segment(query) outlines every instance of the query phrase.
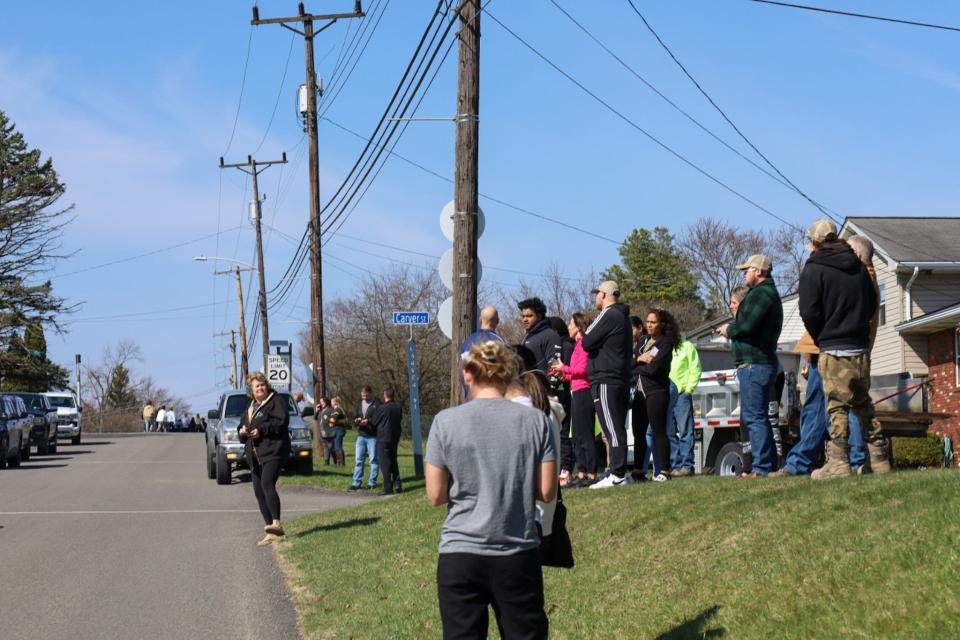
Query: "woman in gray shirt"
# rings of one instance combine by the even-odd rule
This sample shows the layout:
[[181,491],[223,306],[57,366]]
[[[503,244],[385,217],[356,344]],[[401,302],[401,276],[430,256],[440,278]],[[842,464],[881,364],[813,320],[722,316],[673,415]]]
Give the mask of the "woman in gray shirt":
[[557,455],[547,417],[541,412],[504,399],[504,393],[516,375],[515,356],[503,343],[490,341],[474,345],[462,360],[463,375],[471,400],[465,404],[442,411],[434,419],[427,445],[426,485],[428,498],[433,506],[448,504],[448,514],[441,532],[437,576],[439,603],[445,638],[487,638],[488,606],[493,606],[502,639],[546,639],[548,623],[544,608],[542,572],[538,552],[539,540],[535,522],[536,500],[553,501],[557,491]]

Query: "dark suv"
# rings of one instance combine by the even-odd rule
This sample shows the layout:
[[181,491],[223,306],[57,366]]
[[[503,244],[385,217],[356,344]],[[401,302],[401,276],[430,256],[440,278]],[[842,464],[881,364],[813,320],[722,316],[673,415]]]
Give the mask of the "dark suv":
[[32,427],[29,439],[30,444],[35,445],[39,455],[55,454],[57,450],[57,409],[53,407],[48,398],[42,393],[15,392],[11,394],[20,398],[26,406],[27,412],[32,417]]
[[21,462],[29,459],[29,429],[31,423],[22,400],[9,394],[0,394],[0,470],[6,466],[19,467]]

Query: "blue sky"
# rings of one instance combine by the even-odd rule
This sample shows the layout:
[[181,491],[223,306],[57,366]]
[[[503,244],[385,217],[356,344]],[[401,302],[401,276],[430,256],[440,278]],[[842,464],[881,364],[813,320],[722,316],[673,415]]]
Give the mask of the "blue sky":
[[[226,382],[227,342],[211,334],[238,326],[233,281],[190,259],[200,253],[253,262],[253,232],[246,220],[249,186],[242,173],[217,169],[218,156],[239,162],[263,143],[257,158],[274,159],[287,150],[291,164],[261,174],[266,232],[267,285],[272,288],[285,269],[308,217],[305,142],[294,113],[295,88],[303,79],[303,41],[275,25],[255,28],[237,126],[231,141],[250,31],[250,4],[238,2],[88,3],[52,1],[43,3],[6,3],[0,27],[0,105],[33,145],[52,157],[68,188],[65,200],[77,206],[64,246],[77,254],[55,266],[51,275],[58,293],[83,306],[70,320],[66,336],[48,336],[52,358],[68,365],[76,352],[95,364],[104,346],[127,336],[141,345],[144,357],[134,368],[205,410]],[[741,0],[640,1],[636,4],[692,73],[744,131],[796,184],[841,215],[956,215],[957,165],[960,34],[776,8]],[[776,227],[773,220],[670,156],[538,59],[486,16],[482,24],[480,190],[503,200],[619,240],[634,227],[664,225],[677,232],[700,216],[717,216],[745,226]],[[814,208],[729,152],[668,106],[579,31],[547,0],[493,0],[490,12],[631,120],[740,192],[784,218],[804,226],[819,216]],[[391,159],[341,233],[439,256],[448,246],[437,223],[440,209],[452,196],[452,185]],[[326,116],[366,136],[377,121],[436,3],[431,0],[366,0],[365,8],[387,7],[369,46]],[[616,262],[616,245],[540,221],[489,201],[481,201],[488,223],[479,251],[485,266],[536,272],[558,257],[571,277]],[[662,92],[744,154],[750,153],[666,56],[624,0],[557,1]],[[399,259],[429,266],[422,258],[340,237],[326,247],[325,298],[354,291],[357,271],[341,259],[377,272]],[[453,124],[412,123],[395,150],[444,175],[453,176]],[[936,1],[824,0],[820,5],[960,26],[960,5]],[[325,121],[320,127],[321,201],[342,180],[363,143]],[[419,110],[422,116],[451,116],[455,110],[456,59],[451,55]],[[310,314],[307,285],[271,318],[271,338],[293,338]],[[338,23],[317,39],[319,75],[328,79],[345,38],[358,24]],[[295,14],[297,3],[263,0],[259,6],[263,17]],[[350,10],[350,0],[315,0],[306,4],[314,12]],[[515,282],[513,274],[495,273],[498,281]],[[190,242],[185,246],[127,260],[149,252]]]

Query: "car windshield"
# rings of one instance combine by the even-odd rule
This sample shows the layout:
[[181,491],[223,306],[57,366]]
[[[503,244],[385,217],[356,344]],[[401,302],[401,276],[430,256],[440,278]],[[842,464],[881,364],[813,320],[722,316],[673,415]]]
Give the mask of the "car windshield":
[[48,396],[49,401],[53,407],[62,408],[76,408],[76,405],[72,396]]
[[[226,404],[225,417],[240,417],[250,404],[251,398],[246,395],[232,395],[227,398]],[[296,404],[289,394],[279,394],[286,400],[288,408],[289,415],[298,416],[300,412]]]
[[37,394],[15,394],[23,400],[26,405],[28,410],[46,410],[41,396]]

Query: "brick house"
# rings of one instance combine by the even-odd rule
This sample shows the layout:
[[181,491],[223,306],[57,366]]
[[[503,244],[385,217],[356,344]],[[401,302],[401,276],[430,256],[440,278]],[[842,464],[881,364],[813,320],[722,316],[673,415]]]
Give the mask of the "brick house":
[[928,379],[925,409],[931,419],[930,430],[951,437],[956,457],[960,457],[960,217],[851,217],[846,219],[840,231],[842,239],[861,234],[873,241],[876,251],[873,262],[881,292],[880,324],[872,355],[873,375],[898,374]]

